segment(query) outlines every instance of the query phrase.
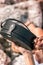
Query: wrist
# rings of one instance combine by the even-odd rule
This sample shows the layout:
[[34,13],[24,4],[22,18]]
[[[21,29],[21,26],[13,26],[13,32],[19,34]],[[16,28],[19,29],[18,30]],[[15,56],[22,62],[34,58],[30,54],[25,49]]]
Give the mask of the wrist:
[[27,21],[25,24],[27,27],[31,25],[32,24],[34,23],[32,22]]

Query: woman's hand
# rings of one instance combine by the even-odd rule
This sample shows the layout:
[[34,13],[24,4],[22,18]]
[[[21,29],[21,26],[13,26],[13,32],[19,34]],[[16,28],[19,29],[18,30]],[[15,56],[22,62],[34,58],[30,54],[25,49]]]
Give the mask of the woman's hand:
[[12,44],[12,49],[14,52],[21,53],[24,57],[24,58],[26,65],[35,65],[34,62],[32,54],[32,52],[21,47],[17,46],[13,43]]
[[34,40],[35,44],[35,50],[33,50],[33,52],[37,61],[40,63],[43,63],[43,36],[42,36],[38,38],[37,38]]
[[19,47],[19,51],[21,52],[24,57],[24,58],[26,65],[35,65],[34,62],[32,52],[21,47]]
[[19,48],[16,44],[12,42],[11,44],[11,48],[13,52],[20,53],[19,49],[17,48]]
[[43,36],[42,36],[38,38],[37,38],[34,40],[35,44],[34,43],[35,49],[42,49],[43,51]]
[[36,60],[40,63],[43,63],[43,50],[36,50],[35,52],[35,56]]

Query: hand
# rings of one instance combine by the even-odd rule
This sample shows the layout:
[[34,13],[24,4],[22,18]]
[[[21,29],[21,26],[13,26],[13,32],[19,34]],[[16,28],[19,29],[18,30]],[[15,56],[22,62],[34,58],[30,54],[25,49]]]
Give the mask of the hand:
[[34,44],[36,49],[42,49],[43,51],[43,36],[35,39],[35,44]]
[[35,56],[36,60],[40,63],[43,63],[43,50],[36,50],[35,52]]
[[12,43],[11,47],[13,51],[19,53],[23,54],[26,53],[24,54],[28,53],[26,54],[30,53],[31,55],[31,52],[30,51],[25,49],[25,48],[20,47],[16,45],[14,45],[16,44],[12,42]]
[[16,45],[12,42],[12,47],[11,47],[14,52],[21,53],[23,55],[26,65],[35,65],[34,62],[32,54],[32,52],[23,48]]
[[34,62],[32,52],[21,47],[19,47],[19,51],[21,52],[24,57],[24,58],[26,65],[35,65]]
[[19,49],[17,48],[19,48],[16,44],[12,42],[11,45],[12,43],[11,47],[12,51],[18,53],[20,53]]
[[32,56],[32,52],[23,48],[16,45],[14,45],[16,44],[12,42],[12,46],[11,47],[14,52],[20,53],[24,55],[25,56],[33,57]]

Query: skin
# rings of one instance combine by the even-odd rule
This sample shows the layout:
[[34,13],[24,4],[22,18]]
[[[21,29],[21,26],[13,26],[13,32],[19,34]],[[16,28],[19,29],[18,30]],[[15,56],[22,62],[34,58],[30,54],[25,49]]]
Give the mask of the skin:
[[34,24],[29,22],[28,20],[25,24],[34,35],[36,35],[36,37],[42,37],[43,35],[43,29],[39,28],[40,27],[35,27],[35,25]]
[[43,37],[39,37],[41,38],[37,38],[34,40],[35,44],[35,46],[34,44],[35,48],[34,52],[36,60],[40,63],[43,63]]
[[39,64],[42,63],[43,63],[43,50],[39,49],[41,50],[36,50],[35,53],[35,57]]
[[38,49],[42,49],[43,51],[43,36],[39,38],[37,38],[34,40],[35,44],[35,48]]
[[[24,56],[24,58],[26,65],[35,65],[34,62],[32,54],[32,52],[23,48],[16,45],[14,45],[16,44],[12,42],[12,47],[11,47],[13,51],[13,52],[20,53]],[[30,62],[31,62],[31,63],[30,64]]]
[[[43,49],[40,49],[43,44],[43,30],[41,28],[36,28],[33,23],[29,24],[28,27],[33,34],[35,34],[38,37],[34,40],[35,44],[34,45],[35,45],[35,49],[33,50],[34,51],[35,57],[36,59],[39,63],[43,63],[43,52],[42,51]],[[13,50],[13,52],[21,53],[24,56],[24,59],[25,59],[26,65],[36,65],[34,64],[34,60],[33,61],[32,52],[21,47],[20,47],[19,46],[15,45],[15,43],[12,42],[11,49]],[[28,24],[28,22],[25,23],[26,26]],[[40,54],[41,54],[41,57]],[[43,48],[43,47],[42,47]],[[39,49],[40,49],[40,50]],[[25,58],[26,58],[26,59]],[[31,63],[30,62],[31,62]]]
[[[38,38],[40,39],[36,39],[34,40],[35,44],[35,46],[34,44],[35,48],[32,52],[21,47],[14,45],[16,44],[12,42],[12,48],[13,52],[21,53],[24,57],[26,64],[27,65],[35,65],[34,62],[32,55],[32,53],[33,51],[36,59],[39,63],[43,63],[43,37]],[[25,58],[26,58],[26,59],[25,60]],[[31,62],[31,63],[30,64],[30,62]]]
[[[43,63],[43,37],[42,37],[38,39],[36,39],[34,40],[35,44],[35,46],[34,44],[35,48],[32,52],[34,53],[36,59],[39,63]],[[26,64],[26,65],[30,65],[28,64],[32,65],[30,64],[35,65],[32,57],[32,53],[28,50],[25,49],[21,47],[16,46],[12,41],[12,49],[14,52],[21,53],[23,54]],[[26,59],[25,60],[25,58],[26,58]],[[27,60],[27,61],[26,62],[26,60]],[[29,63],[30,62],[32,63]]]
[[4,3],[6,1],[4,0],[0,0],[0,3]]
[[[39,63],[43,63],[43,29],[37,27],[35,27],[35,25],[32,23],[29,24],[29,22],[28,21],[24,24],[27,25],[27,26],[34,35],[36,35],[37,38],[36,39],[34,39],[34,46],[35,46],[35,49],[32,52],[34,52],[34,54],[36,59]],[[28,24],[29,24],[29,25]]]
[[36,0],[39,2],[43,2],[43,0]]

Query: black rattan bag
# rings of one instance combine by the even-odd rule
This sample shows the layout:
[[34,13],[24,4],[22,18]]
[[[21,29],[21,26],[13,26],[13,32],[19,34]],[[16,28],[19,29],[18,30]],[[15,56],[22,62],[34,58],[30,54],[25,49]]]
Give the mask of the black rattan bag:
[[[33,43],[33,39],[36,37],[25,25],[21,22],[15,19],[8,19],[4,21],[4,25],[3,25],[1,30],[0,33],[3,37],[10,40],[14,42],[18,45],[23,47],[27,49],[33,49],[34,45]],[[22,25],[23,25],[23,26],[22,27]]]

